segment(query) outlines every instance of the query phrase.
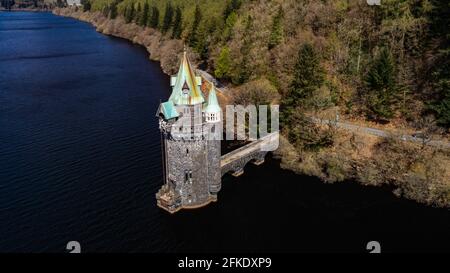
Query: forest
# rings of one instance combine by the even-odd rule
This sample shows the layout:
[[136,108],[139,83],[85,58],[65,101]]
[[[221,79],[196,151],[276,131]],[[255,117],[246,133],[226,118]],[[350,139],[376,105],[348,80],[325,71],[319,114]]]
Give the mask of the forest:
[[197,52],[204,67],[222,81],[237,86],[264,78],[275,88],[281,97],[285,115],[285,122],[289,122],[290,112],[300,105],[304,110],[317,110],[337,106],[345,114],[358,116],[380,123],[394,122],[417,126],[418,117],[430,117],[437,126],[448,130],[450,123],[449,58],[449,3],[445,1],[429,0],[383,0],[380,6],[371,6],[362,0],[340,0],[336,1],[316,0],[259,1],[241,0],[216,1],[206,0],[141,0],[82,0],[84,9],[98,11],[111,18],[123,16],[127,22],[157,29],[172,39],[181,39]]

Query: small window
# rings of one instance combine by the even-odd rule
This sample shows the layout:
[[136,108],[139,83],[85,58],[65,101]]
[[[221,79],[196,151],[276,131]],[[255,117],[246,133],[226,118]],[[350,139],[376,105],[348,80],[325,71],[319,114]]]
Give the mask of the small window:
[[185,170],[185,183],[189,183],[190,181],[192,184],[192,171],[189,170]]
[[189,154],[189,149],[186,149],[186,154]]

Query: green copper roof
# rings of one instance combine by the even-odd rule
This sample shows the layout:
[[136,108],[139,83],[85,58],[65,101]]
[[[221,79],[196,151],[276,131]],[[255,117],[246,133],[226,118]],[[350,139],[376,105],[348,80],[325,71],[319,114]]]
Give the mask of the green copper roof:
[[206,105],[205,112],[213,113],[216,113],[221,112],[221,108],[220,108],[216,94],[215,87],[213,84],[212,87],[209,93],[207,107]]
[[160,110],[164,116],[166,120],[178,117],[179,115],[177,111],[174,106],[173,102],[171,101],[166,101],[168,102],[161,103]]
[[186,52],[184,52],[183,56],[178,73],[176,77],[172,77],[172,82],[173,90],[171,95],[168,101],[172,101],[176,105],[192,105],[201,103],[205,102],[200,89],[201,81],[201,77],[196,77],[187,56]]

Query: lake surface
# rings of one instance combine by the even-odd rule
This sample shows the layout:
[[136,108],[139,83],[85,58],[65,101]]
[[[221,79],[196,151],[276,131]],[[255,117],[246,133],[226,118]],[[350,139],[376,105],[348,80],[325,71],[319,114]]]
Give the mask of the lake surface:
[[397,198],[386,188],[365,187],[349,182],[327,185],[316,179],[281,170],[277,161],[268,156],[265,164],[258,167],[249,165],[241,178],[224,177],[218,202],[199,210],[185,211],[170,215],[156,206],[155,194],[162,183],[160,142],[156,112],[159,101],[167,99],[170,93],[169,79],[160,69],[158,63],[149,61],[146,50],[123,40],[98,34],[89,24],[47,13],[0,12],[0,252],[64,252],[68,241],[79,241],[83,252],[248,252],[365,251],[366,242],[378,239],[383,251],[426,251],[449,250],[450,215],[448,210],[432,208]]

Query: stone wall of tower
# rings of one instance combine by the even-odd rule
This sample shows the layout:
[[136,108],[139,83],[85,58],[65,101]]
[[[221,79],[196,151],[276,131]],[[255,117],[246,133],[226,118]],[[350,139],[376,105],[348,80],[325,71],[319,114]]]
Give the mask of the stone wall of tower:
[[193,206],[205,204],[209,199],[208,168],[206,164],[208,159],[207,146],[207,140],[176,140],[169,138],[165,139],[166,145],[167,166],[168,180],[175,185],[175,189],[181,196],[183,206]]
[[208,140],[208,152],[207,150],[208,157],[208,169],[209,189],[210,193],[216,195],[220,191],[221,187],[221,169],[220,165],[221,153],[221,147],[220,140]]
[[216,123],[214,124],[209,124],[207,125],[209,137],[207,141],[208,143],[207,151],[208,163],[208,169],[209,189],[210,193],[216,195],[220,191],[221,187],[221,169],[220,165],[221,159],[221,132],[222,132],[220,127],[221,123]]

